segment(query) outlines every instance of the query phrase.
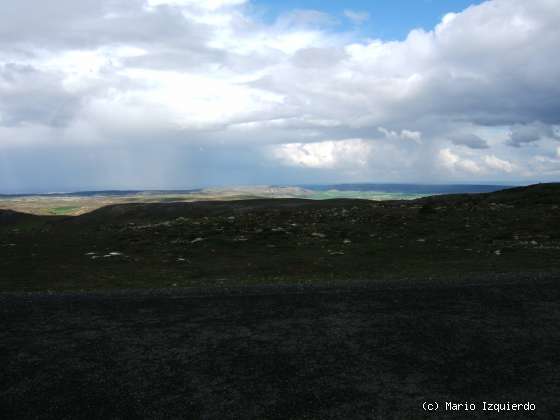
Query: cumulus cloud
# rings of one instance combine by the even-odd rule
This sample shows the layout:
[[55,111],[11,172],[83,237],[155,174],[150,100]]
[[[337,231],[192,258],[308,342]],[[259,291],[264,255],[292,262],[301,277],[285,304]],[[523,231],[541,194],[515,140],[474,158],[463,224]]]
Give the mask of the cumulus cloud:
[[453,151],[449,148],[440,149],[438,156],[440,164],[456,174],[465,174],[469,173],[476,176],[492,174],[496,175],[501,173],[510,174],[518,169],[516,165],[508,160],[500,158],[494,155],[477,156],[472,154],[467,156],[461,155],[457,151]]
[[489,168],[504,172],[511,173],[514,169],[514,165],[510,162],[506,160],[498,158],[493,155],[484,156],[484,161]]
[[[259,0],[98,0],[43,2],[23,0],[0,3],[0,190],[32,189],[37,181],[29,168],[46,166],[45,188],[70,188],[76,186],[131,187],[134,173],[146,175],[140,183],[161,186],[193,186],[201,183],[200,173],[217,183],[245,182],[266,178],[277,184],[296,178],[322,182],[325,169],[339,181],[351,180],[439,182],[453,176],[477,179],[552,179],[554,162],[538,162],[556,148],[560,123],[560,58],[556,53],[560,30],[560,8],[551,0],[492,0],[445,17],[433,30],[412,29],[405,40],[358,39],[355,32],[342,32],[334,17],[318,10],[298,10],[282,15],[273,23],[262,21],[250,6]],[[357,22],[367,19],[364,13],[346,10],[346,17]],[[496,136],[479,135],[491,131]]]
[[448,147],[439,151],[438,157],[441,164],[448,169],[453,172],[459,172],[471,174],[480,174],[483,170],[478,163],[470,159],[461,157],[452,151]]
[[368,160],[368,156],[371,152],[371,144],[361,139],[347,139],[335,141],[325,141],[313,143],[291,143],[278,146],[274,148],[274,154],[286,164],[291,165],[313,168],[338,168],[362,166],[367,165]]

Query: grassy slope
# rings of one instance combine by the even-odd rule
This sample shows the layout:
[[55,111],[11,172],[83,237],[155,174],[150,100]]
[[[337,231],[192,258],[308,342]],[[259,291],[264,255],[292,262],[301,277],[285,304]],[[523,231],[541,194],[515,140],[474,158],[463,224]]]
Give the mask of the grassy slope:
[[[0,210],[0,290],[54,290],[186,286],[222,286],[251,284],[298,283],[387,278],[457,277],[488,273],[560,273],[560,186],[556,184],[540,184],[535,186],[511,189],[489,194],[437,196],[411,201],[378,202],[345,199],[318,201],[295,199],[266,199],[220,202],[133,204],[108,206],[77,217],[39,217]],[[123,254],[106,257],[111,251]]]

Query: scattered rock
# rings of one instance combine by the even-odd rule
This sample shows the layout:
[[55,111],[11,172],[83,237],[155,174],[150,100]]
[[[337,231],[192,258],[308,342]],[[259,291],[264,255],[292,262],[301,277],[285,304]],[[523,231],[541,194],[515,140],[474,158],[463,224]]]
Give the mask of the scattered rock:
[[327,250],[327,251],[331,256],[338,255],[344,255],[346,254],[342,251]]
[[[113,251],[114,252],[110,252],[104,255],[103,254],[103,258],[108,258],[124,256],[125,255],[121,252]],[[99,256],[94,255],[90,258],[94,259],[98,257]]]

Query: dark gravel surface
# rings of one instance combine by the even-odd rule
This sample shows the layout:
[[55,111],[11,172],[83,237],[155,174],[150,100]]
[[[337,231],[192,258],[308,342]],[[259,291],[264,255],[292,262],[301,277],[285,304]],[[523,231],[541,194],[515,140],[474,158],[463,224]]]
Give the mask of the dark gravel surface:
[[[125,291],[100,293],[37,293],[0,295],[0,347],[3,360],[0,369],[0,419],[74,419],[79,418],[120,419],[316,419],[531,418],[554,419],[560,411],[560,287],[556,276],[499,278],[483,281],[401,283],[343,286],[245,288],[218,292],[195,290]],[[482,402],[535,403],[535,411],[496,413],[482,410]],[[477,411],[445,412],[444,401],[477,403]],[[428,414],[421,408],[424,401],[440,403],[440,411]]]

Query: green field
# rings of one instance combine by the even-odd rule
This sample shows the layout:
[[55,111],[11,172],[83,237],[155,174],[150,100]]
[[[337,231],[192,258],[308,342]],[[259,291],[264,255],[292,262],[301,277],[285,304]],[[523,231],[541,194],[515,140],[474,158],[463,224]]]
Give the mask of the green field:
[[411,200],[429,196],[429,194],[412,194],[388,192],[370,191],[351,191],[330,190],[326,191],[309,192],[302,197],[304,198],[319,200],[340,198],[363,199],[376,201],[397,200]]
[[63,207],[59,207],[51,208],[48,210],[50,214],[57,215],[66,215],[80,210],[81,208],[82,207],[70,206],[61,206]]

